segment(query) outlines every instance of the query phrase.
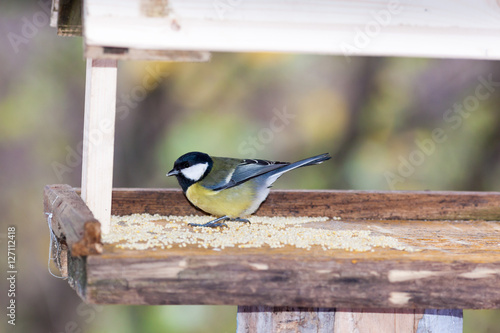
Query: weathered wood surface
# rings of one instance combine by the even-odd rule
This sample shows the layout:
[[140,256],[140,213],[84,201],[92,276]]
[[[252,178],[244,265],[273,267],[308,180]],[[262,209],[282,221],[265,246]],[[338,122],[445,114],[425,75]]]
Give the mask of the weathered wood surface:
[[82,36],[82,22],[83,0],[53,0],[53,8],[54,14],[57,9],[57,21],[55,22],[57,26],[57,31],[58,35],[63,36]]
[[246,306],[239,306],[237,317],[237,333],[267,332],[280,333],[290,333],[294,332],[307,333],[311,332],[320,333],[328,333],[335,332],[335,309],[331,308],[309,308],[287,307]]
[[[500,220],[500,192],[462,192],[398,191],[344,191],[328,190],[320,191],[298,190],[272,190],[269,196],[256,213],[261,216],[319,216],[340,217],[344,219],[358,219],[375,220],[379,219],[396,220]],[[133,213],[151,213],[179,215],[203,214],[189,204],[180,190],[174,189],[122,189],[113,191],[113,215],[125,215]]]
[[[94,217],[92,213],[72,187],[68,185],[53,185],[44,187],[44,210],[51,225],[52,230],[59,241],[67,244],[72,256],[86,256],[92,254],[97,254],[102,252],[100,223]],[[62,257],[62,262],[66,264],[66,259]]]
[[429,257],[418,260],[418,254],[411,255],[388,249],[378,249],[369,253],[344,253],[337,251],[308,251],[289,248],[281,249],[226,249],[217,251],[194,248],[175,248],[168,250],[131,251],[117,250],[112,246],[106,245],[102,256],[87,256],[87,301],[106,304],[236,304],[278,306],[376,308],[500,308],[500,261],[497,253],[495,262],[485,263],[462,260],[450,261],[443,252],[438,256]]
[[416,2],[364,0],[294,1],[267,0],[263,1],[221,0],[211,1],[185,0],[156,1],[152,0],[86,0],[84,4],[84,40],[86,46],[123,47],[150,50],[177,50],[243,52],[294,52],[344,55],[348,57],[360,55],[500,59],[500,44],[496,41],[500,31],[500,4],[496,1],[483,0],[441,1],[423,0]]
[[442,333],[447,332],[454,333],[462,331],[463,321],[463,310],[428,310],[412,309],[404,310],[369,309],[365,310],[355,309],[310,308],[277,307],[255,306],[239,306],[237,317],[237,333],[262,332],[289,333],[295,332],[306,333],[358,332],[411,333],[423,332],[432,333]]
[[[218,251],[191,246],[166,249],[130,250],[118,249],[112,244],[105,244],[102,255],[88,255],[85,264],[85,279],[77,279],[82,296],[88,302],[107,304],[227,304],[273,306],[422,309],[429,308],[500,308],[500,224],[496,219],[500,193],[448,192],[389,193],[341,191],[271,191],[269,198],[257,213],[261,215],[280,215],[341,217],[341,219],[313,223],[309,227],[339,230],[369,230],[374,235],[390,236],[417,251],[411,252],[386,248],[376,248],[367,252],[336,250],[285,248],[226,248]],[[118,189],[113,192],[113,214],[145,213],[168,215],[202,214],[188,203],[181,191],[154,189]],[[392,220],[383,218],[412,217],[423,220]]]

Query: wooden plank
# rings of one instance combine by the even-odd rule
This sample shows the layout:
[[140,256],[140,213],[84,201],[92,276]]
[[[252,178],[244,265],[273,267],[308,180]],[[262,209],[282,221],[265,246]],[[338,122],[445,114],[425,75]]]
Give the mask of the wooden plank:
[[409,3],[397,0],[384,2],[373,0],[364,1],[330,0],[310,2],[305,0],[289,2],[277,0],[243,1],[232,1],[218,0],[211,2],[192,0],[155,1],[150,0],[89,0],[84,2],[85,46],[117,47],[153,50],[177,50],[239,52],[287,52],[333,54],[349,56],[358,55],[428,57],[493,59],[500,59],[500,44],[498,38],[500,31],[500,6],[498,2],[485,0],[465,0],[458,3],[452,0],[433,1],[429,0]]
[[82,0],[72,0],[58,1],[54,0],[54,4],[52,5],[58,6],[53,10],[57,9],[57,32],[59,36],[82,36],[82,12],[83,8]]
[[400,309],[396,310],[376,309],[345,309],[323,308],[303,308],[252,306],[239,306],[237,317],[237,332],[299,332],[303,333],[358,332],[377,332],[392,333],[405,332],[409,333],[426,332],[461,332],[463,324],[463,310],[438,310]]
[[287,307],[275,308],[277,307],[254,306],[239,306],[237,316],[237,333],[267,332],[280,333],[296,332],[305,333],[329,333],[334,332],[335,322],[335,309],[331,308],[309,308]]
[[111,209],[112,186],[113,176],[113,163],[116,104],[117,60],[105,60],[87,59],[85,106],[84,131],[82,161],[82,197],[95,216],[101,223],[102,233],[109,232]]
[[[68,247],[72,256],[86,256],[92,254],[102,253],[101,234],[100,224],[94,217],[79,195],[68,185],[53,185],[44,187],[44,210],[50,223],[52,231],[58,240],[63,243],[63,249]],[[63,259],[58,264],[63,271],[63,275],[66,274],[65,270],[66,262],[65,253],[59,253],[58,258]]]
[[82,299],[86,299],[86,293],[87,289],[86,286],[87,282],[86,259],[88,257],[75,257],[68,254],[67,261],[68,283],[76,292]]
[[91,46],[86,46],[85,55],[90,58],[97,59],[134,60],[134,59],[149,60],[166,61],[189,62],[205,62],[210,61],[211,56],[210,52],[200,51],[165,50],[152,50],[142,49],[109,47]]
[[[381,309],[358,310],[354,309],[337,309],[334,331],[339,332],[369,332],[375,328],[379,331],[388,333],[407,332],[417,333],[419,321],[423,318],[425,310],[397,310],[391,309],[387,310]],[[454,326],[455,330],[449,330],[449,332],[458,332]]]
[[[217,251],[190,246],[167,249],[133,250],[120,249],[112,244],[105,245],[102,255],[87,256],[85,301],[104,304],[228,304],[272,306],[421,309],[430,308],[500,308],[500,291],[497,287],[500,282],[500,228],[497,221],[478,220],[467,202],[468,198],[476,208],[479,217],[492,216],[490,209],[497,207],[499,193],[423,192],[413,193],[411,204],[406,203],[411,192],[403,192],[400,200],[385,193],[341,191],[272,191],[268,201],[262,207],[258,214],[270,213],[278,215],[325,215],[332,218],[338,215],[337,205],[351,217],[313,224],[309,227],[339,230],[369,230],[375,235],[391,236],[416,250],[411,252],[379,247],[367,252],[336,250],[286,248],[227,248]],[[179,190],[125,190],[114,190],[113,199],[113,213],[201,214],[189,205]],[[362,220],[353,217],[368,217],[366,210],[378,216],[370,201],[377,203],[389,198],[385,209],[420,217],[421,202],[456,210],[453,220],[439,220],[441,210],[434,214],[435,221],[417,220]],[[370,199],[349,204],[349,200],[362,196]],[[456,216],[467,216],[467,220],[455,220]],[[441,218],[451,216],[447,209]],[[309,200],[322,198],[321,204]],[[328,206],[327,198],[333,200]],[[446,196],[452,199],[443,202]]]
[[[416,191],[346,191],[327,190],[321,191],[297,190],[272,190],[269,196],[256,213],[261,216],[322,216],[339,217],[343,219],[370,220],[382,219],[387,220],[500,220],[500,192],[460,192],[444,191],[440,192]],[[180,215],[203,214],[189,204],[180,190],[174,189],[116,189],[113,193],[113,215],[125,215],[135,213],[151,213]]]
[[[307,227],[339,231],[346,230],[360,231],[368,230],[375,236],[391,236],[415,251],[410,251],[376,247],[371,251],[324,250],[316,246],[309,250],[288,246],[281,248],[258,247],[252,248],[227,247],[223,249],[200,248],[194,245],[138,250],[122,249],[113,244],[105,244],[102,255],[90,255],[80,262],[72,274],[81,295],[87,302],[105,304],[223,304],[363,309],[383,308],[414,309],[485,308],[500,308],[500,291],[497,287],[500,283],[500,228],[498,220],[484,221],[484,215],[493,218],[498,204],[499,193],[453,192],[401,192],[388,197],[386,192],[320,191],[271,191],[269,198],[258,213],[277,215],[324,215],[332,220],[311,223]],[[181,191],[154,189],[118,189],[113,192],[113,213],[190,214],[202,214],[188,204]],[[375,216],[387,216],[385,210],[423,218],[418,220],[365,219],[370,211]],[[455,215],[439,209],[434,214],[435,220],[426,220],[418,211],[422,209],[421,202],[436,207],[442,206],[455,211]],[[389,200],[378,215],[376,209],[382,200]],[[348,214],[337,221],[339,209]],[[456,220],[456,216],[467,216],[465,220]],[[411,204],[405,204],[411,194]],[[476,217],[471,207],[477,207]],[[453,220],[439,219],[451,216]]]
[[[406,253],[399,253],[395,250],[376,250],[368,257],[366,253],[303,251],[291,248],[281,249],[240,249],[228,248],[218,251],[190,247],[165,250],[122,250],[106,245],[102,256],[87,256],[87,273],[86,300],[93,303],[108,304],[192,304],[231,305],[238,304],[276,306],[371,308],[500,308],[500,261],[497,253],[495,262],[485,263],[464,259],[451,262],[436,256],[433,260],[418,260],[417,255],[406,259]],[[392,259],[386,258],[391,251]]]
[[52,27],[57,28],[58,19],[60,2],[59,0],[52,0],[51,8],[50,25]]
[[463,310],[458,309],[444,310],[427,309],[425,310],[410,310],[358,309],[337,309],[335,316],[335,332],[388,332],[386,333],[411,332],[415,333],[422,332],[437,333],[446,332],[462,332],[463,328]]

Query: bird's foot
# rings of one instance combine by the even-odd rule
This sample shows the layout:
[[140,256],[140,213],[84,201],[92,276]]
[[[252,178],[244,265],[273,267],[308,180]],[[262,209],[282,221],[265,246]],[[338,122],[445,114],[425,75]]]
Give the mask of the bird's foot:
[[251,223],[248,219],[236,218],[230,218],[229,221],[239,222],[251,224]]
[[227,227],[227,225],[223,222],[226,221],[230,221],[248,223],[250,224],[250,221],[248,219],[236,218],[231,218],[227,216],[223,216],[203,224],[191,223],[187,224],[190,226],[195,227],[209,227],[213,228],[220,227]]
[[220,227],[227,227],[227,225],[222,221],[230,220],[230,218],[226,216],[223,216],[218,218],[203,224],[191,223],[187,224],[190,226],[195,227],[209,227],[213,228]]

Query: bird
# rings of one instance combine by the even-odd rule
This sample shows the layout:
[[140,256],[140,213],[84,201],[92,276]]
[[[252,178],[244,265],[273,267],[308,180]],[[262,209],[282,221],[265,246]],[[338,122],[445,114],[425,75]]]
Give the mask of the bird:
[[282,175],[287,172],[301,167],[319,164],[331,158],[328,153],[315,156],[292,163],[257,159],[243,159],[211,156],[205,153],[196,151],[187,153],[179,157],[174,163],[173,169],[168,172],[166,176],[175,176],[186,197],[190,203],[199,209],[216,217],[215,219],[203,224],[190,223],[189,225],[195,227],[218,227],[227,226],[224,221],[250,222],[246,217],[254,213],[268,196],[272,184]]

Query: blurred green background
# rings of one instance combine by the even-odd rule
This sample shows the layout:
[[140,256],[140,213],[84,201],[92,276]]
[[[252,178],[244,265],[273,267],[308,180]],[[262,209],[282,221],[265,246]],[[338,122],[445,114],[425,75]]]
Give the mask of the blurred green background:
[[[254,54],[213,54],[210,63],[119,62],[114,187],[178,187],[174,179],[166,179],[165,174],[179,155],[191,150],[198,150],[221,156],[254,157],[292,161],[328,151],[335,157],[326,167],[308,169],[283,177],[275,188],[397,190],[461,190],[498,191],[500,187],[500,84],[494,85],[487,98],[480,99],[475,95],[482,78],[500,82],[500,63],[496,61],[360,57],[348,62],[341,56]],[[236,307],[184,306],[91,306],[83,304],[66,282],[52,277],[47,271],[49,233],[43,212],[42,191],[45,184],[64,183],[80,187],[85,71],[81,39],[56,37],[56,31],[43,21],[44,3],[4,2],[0,11],[0,153],[1,267],[5,267],[6,230],[8,225],[17,225],[18,305],[16,332],[235,332]],[[500,311],[465,311],[465,332],[500,332]],[[441,129],[441,142],[430,141],[435,129]],[[5,304],[6,282],[1,278],[2,308]],[[461,114],[452,109],[468,102]]]

